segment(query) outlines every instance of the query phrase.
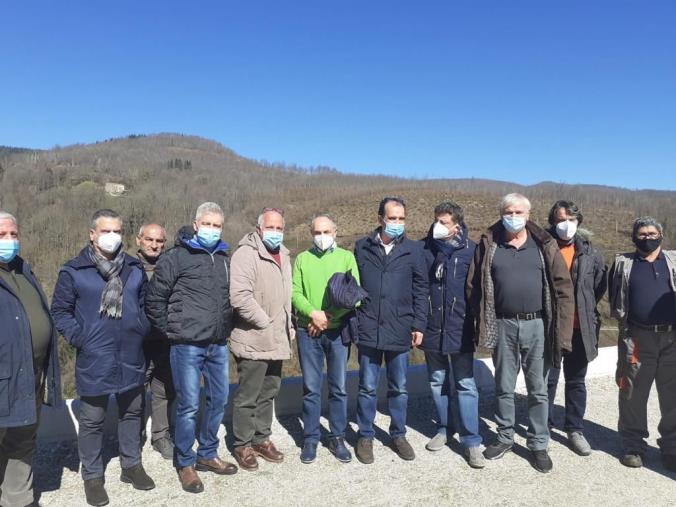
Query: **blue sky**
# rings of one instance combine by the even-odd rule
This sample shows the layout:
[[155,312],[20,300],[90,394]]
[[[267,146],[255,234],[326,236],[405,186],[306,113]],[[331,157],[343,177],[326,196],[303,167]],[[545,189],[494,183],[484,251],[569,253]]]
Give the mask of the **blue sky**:
[[327,165],[348,172],[374,172],[417,177],[482,177],[529,183],[548,180],[676,190],[676,1],[579,0],[407,1],[326,0],[177,2],[167,1],[10,1],[0,5],[0,144],[44,148],[138,133],[179,132],[212,138],[248,157],[308,166]]

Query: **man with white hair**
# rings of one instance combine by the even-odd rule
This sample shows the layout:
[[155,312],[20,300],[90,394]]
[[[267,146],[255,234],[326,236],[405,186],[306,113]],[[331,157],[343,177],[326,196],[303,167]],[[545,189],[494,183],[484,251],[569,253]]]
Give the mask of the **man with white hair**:
[[661,418],[658,428],[661,437],[657,439],[664,467],[671,471],[676,470],[676,251],[661,248],[664,235],[662,225],[652,217],[642,217],[635,220],[632,233],[635,251],[618,255],[611,269],[609,280],[609,296],[611,316],[617,319],[619,324],[618,357],[616,378],[619,389],[619,417],[618,426],[623,452],[620,460],[623,465],[634,468],[642,467],[647,446],[645,439],[648,435],[647,420],[647,403],[653,383],[655,383],[660,406]]
[[14,507],[34,504],[32,464],[36,445],[36,438],[40,408],[43,403],[53,405],[61,403],[59,361],[56,332],[50,316],[46,297],[28,262],[19,255],[20,237],[16,218],[7,212],[0,211],[0,320],[3,328],[0,339],[0,505]]
[[501,220],[492,225],[482,237],[468,276],[468,291],[476,322],[479,346],[491,350],[495,367],[497,440],[486,448],[484,455],[489,460],[499,459],[513,447],[515,419],[514,391],[519,368],[523,368],[528,395],[528,418],[527,445],[532,453],[534,469],[544,473],[551,471],[552,463],[548,453],[549,434],[547,376],[550,364],[560,364],[562,350],[572,351],[573,318],[575,310],[573,286],[568,269],[555,240],[543,229],[529,219],[531,206],[529,200],[521,194],[512,193],[505,196],[500,205]]
[[[230,283],[228,245],[221,240],[224,214],[220,206],[212,202],[205,202],[198,207],[191,228],[185,227],[178,232],[175,246],[160,257],[146,295],[146,310],[152,325],[166,335],[171,344],[170,361],[176,395],[175,444],[175,461],[181,486],[186,492],[199,493],[205,488],[195,470],[227,475],[237,473],[236,465],[221,460],[217,453],[219,444],[218,433],[224,414],[229,392],[228,349],[227,342],[232,326],[232,309],[229,296]],[[197,424],[202,380],[207,396],[199,430]],[[198,442],[197,452],[193,451],[195,437]]]

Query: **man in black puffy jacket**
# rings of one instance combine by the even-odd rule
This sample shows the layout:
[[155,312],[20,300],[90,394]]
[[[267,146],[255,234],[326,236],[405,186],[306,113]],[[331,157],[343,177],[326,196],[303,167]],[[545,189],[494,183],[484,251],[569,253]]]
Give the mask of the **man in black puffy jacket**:
[[[175,247],[164,254],[157,263],[146,295],[146,311],[151,324],[167,336],[171,344],[170,359],[177,401],[174,439],[176,463],[182,488],[186,491],[196,493],[203,491],[203,485],[195,470],[226,474],[236,474],[237,467],[220,459],[217,453],[219,443],[217,433],[223,418],[229,390],[228,357],[227,341],[232,328],[232,311],[229,298],[229,265],[228,246],[220,239],[224,218],[223,210],[215,203],[207,202],[198,207],[192,229],[183,227],[179,232]],[[207,397],[199,433],[196,424],[202,378]],[[199,444],[196,454],[192,448],[196,436]]]

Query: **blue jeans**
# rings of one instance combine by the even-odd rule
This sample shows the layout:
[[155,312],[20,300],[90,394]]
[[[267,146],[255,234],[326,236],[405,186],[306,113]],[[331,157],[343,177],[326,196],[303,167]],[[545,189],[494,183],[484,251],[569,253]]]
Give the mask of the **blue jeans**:
[[457,395],[458,423],[458,430],[461,444],[467,448],[480,446],[482,439],[479,432],[478,404],[479,397],[473,370],[473,353],[458,353],[449,355],[426,351],[425,355],[429,381],[438,416],[438,431],[447,433],[449,419],[453,421],[453,406],[451,393],[454,386]]
[[[223,419],[229,391],[228,347],[224,344],[171,344],[170,360],[176,395],[175,441],[176,457],[176,464],[179,468],[194,465],[197,457],[207,460],[216,457],[219,443],[217,433]],[[200,378],[204,379],[205,405],[197,438],[199,446],[196,454],[192,448],[196,437],[197,415],[200,404]]]
[[297,338],[300,363],[303,375],[303,408],[302,412],[305,442],[317,443],[320,439],[321,390],[322,389],[324,361],[326,357],[327,369],[330,437],[344,437],[347,423],[347,407],[346,374],[349,347],[343,344],[339,331],[327,331],[316,337],[311,337],[305,329],[298,329]]
[[389,412],[391,417],[389,432],[392,438],[404,436],[406,432],[406,419],[408,396],[406,388],[406,378],[408,363],[408,351],[386,351],[364,346],[359,346],[359,387],[357,413],[357,420],[360,436],[369,439],[373,439],[375,435],[373,425],[376,413],[377,403],[377,388],[381,364],[384,358],[388,384],[387,396]]

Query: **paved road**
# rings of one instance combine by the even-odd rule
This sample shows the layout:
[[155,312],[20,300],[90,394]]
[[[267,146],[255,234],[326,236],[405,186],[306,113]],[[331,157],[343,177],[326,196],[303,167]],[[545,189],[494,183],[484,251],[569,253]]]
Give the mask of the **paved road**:
[[[151,492],[138,492],[119,482],[119,461],[113,457],[107,468],[107,486],[112,506],[288,505],[501,505],[576,506],[580,505],[647,506],[675,505],[676,499],[676,474],[667,472],[661,465],[655,439],[658,416],[656,393],[653,392],[649,409],[650,447],[645,468],[635,470],[624,468],[617,460],[619,449],[615,430],[617,414],[616,390],[610,377],[589,380],[589,401],[587,435],[595,451],[588,457],[578,457],[566,447],[564,433],[554,430],[550,449],[555,469],[549,474],[540,474],[530,466],[525,445],[525,425],[520,427],[514,452],[480,470],[469,469],[461,455],[457,441],[438,453],[427,452],[423,446],[434,431],[431,399],[420,399],[411,404],[409,415],[410,429],[408,435],[418,455],[414,462],[404,462],[379,441],[386,441],[387,417],[379,413],[377,423],[380,429],[375,447],[376,463],[368,466],[358,463],[340,464],[322,447],[316,464],[302,465],[298,459],[301,428],[298,418],[287,417],[275,422],[274,439],[287,458],[282,465],[264,463],[256,473],[242,472],[227,478],[202,473],[206,491],[198,496],[182,492],[171,465],[146,445],[143,461],[158,485]],[[85,506],[82,484],[77,471],[77,452],[72,443],[58,446],[41,447],[36,460],[36,484],[43,490],[40,501],[43,506]],[[482,397],[482,433],[486,441],[493,438],[495,425],[491,417],[492,400],[489,394]],[[525,424],[525,398],[521,396],[518,404],[519,420]],[[348,440],[354,445],[356,425],[352,421]],[[221,456],[229,455],[222,443]],[[561,391],[556,403],[562,404]]]

